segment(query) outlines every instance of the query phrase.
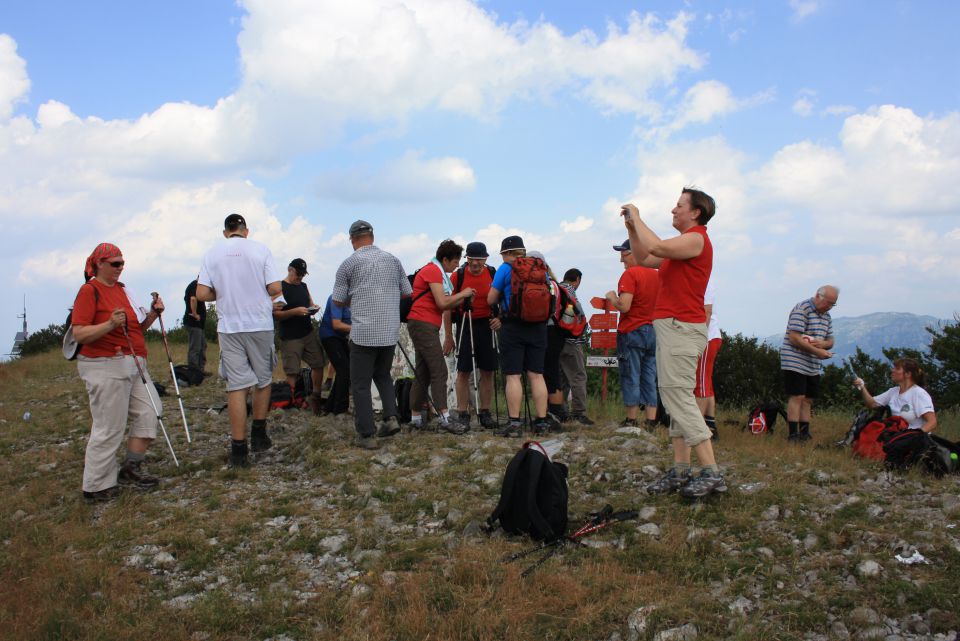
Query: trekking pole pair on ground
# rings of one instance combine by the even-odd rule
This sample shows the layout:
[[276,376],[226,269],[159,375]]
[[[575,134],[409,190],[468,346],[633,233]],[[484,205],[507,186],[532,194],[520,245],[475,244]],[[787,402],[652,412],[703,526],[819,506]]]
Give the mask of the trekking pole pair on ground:
[[598,531],[618,522],[635,519],[638,517],[638,512],[633,510],[626,510],[614,512],[611,505],[606,505],[601,511],[592,514],[585,524],[573,533],[550,541],[546,541],[535,547],[511,554],[500,560],[504,563],[509,563],[543,550],[549,550],[536,561],[521,572],[521,578],[528,576],[539,567],[556,554],[565,546],[570,544],[583,545],[580,541],[583,537]]

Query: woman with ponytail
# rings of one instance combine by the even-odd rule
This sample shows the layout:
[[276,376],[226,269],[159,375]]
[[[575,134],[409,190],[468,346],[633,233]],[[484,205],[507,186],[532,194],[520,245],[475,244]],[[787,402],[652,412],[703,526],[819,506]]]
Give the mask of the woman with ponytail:
[[910,358],[901,358],[894,360],[890,379],[897,385],[876,396],[871,396],[862,379],[855,379],[854,384],[860,391],[865,404],[871,409],[881,406],[889,407],[893,415],[902,417],[907,422],[909,429],[919,429],[927,433],[933,432],[938,424],[931,397],[924,388],[925,375],[917,360]]

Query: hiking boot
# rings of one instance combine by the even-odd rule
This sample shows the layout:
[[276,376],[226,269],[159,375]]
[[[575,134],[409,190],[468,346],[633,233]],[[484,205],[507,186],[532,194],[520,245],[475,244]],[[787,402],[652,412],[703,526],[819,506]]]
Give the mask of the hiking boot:
[[639,427],[639,423],[637,419],[626,418],[621,422],[620,427]]
[[708,429],[710,430],[711,434],[711,440],[714,441],[718,441],[719,439],[719,435],[718,428],[715,426],[709,426],[708,424]]
[[250,467],[249,455],[246,451],[242,452],[233,452],[232,450],[228,457],[228,466],[234,468],[246,468]]
[[318,416],[322,416],[324,412],[325,402],[322,397],[319,393],[312,393],[309,398],[311,408],[314,414]]
[[809,424],[805,424],[801,423],[799,427],[798,434],[798,439],[801,441],[806,441],[812,439],[809,429]]
[[596,423],[583,414],[575,414],[570,416],[570,421],[580,424],[580,425],[591,426]]
[[362,437],[358,435],[354,441],[354,445],[362,449],[369,450],[375,450],[380,448],[379,444],[373,436]]
[[470,429],[470,418],[468,412],[461,412],[455,417],[451,415],[449,419],[446,419],[442,416],[438,418],[438,424],[441,429],[449,433],[456,435],[461,435],[467,433]]
[[540,435],[549,432],[555,432],[560,431],[559,423],[557,423],[549,417],[542,417],[534,420],[532,424],[532,430],[535,434]]
[[385,438],[394,436],[401,431],[398,419],[394,416],[390,416],[381,422],[375,436],[379,438]]
[[675,468],[672,468],[659,479],[646,487],[647,494],[662,494],[676,491],[690,483],[692,479],[692,474],[688,471],[682,475],[678,474]]
[[136,461],[128,460],[123,463],[118,474],[118,481],[120,484],[135,487],[139,489],[149,490],[154,489],[159,485],[159,479],[147,473],[142,461]]
[[690,498],[700,498],[712,493],[724,493],[728,489],[721,474],[715,473],[708,469],[703,469],[699,475],[680,489],[680,494],[685,497]]
[[522,422],[511,420],[506,425],[494,431],[494,434],[498,436],[509,437],[518,437],[522,436]]
[[268,450],[272,447],[272,441],[266,432],[265,428],[261,430],[254,430],[251,432],[250,443],[250,449],[254,452],[260,452]]
[[101,503],[110,501],[120,496],[121,490],[119,486],[113,486],[103,490],[92,492],[84,491],[82,492],[84,500],[89,503]]
[[644,422],[644,428],[649,432],[654,432],[660,424],[656,420],[646,419]]
[[498,427],[497,422],[491,414],[489,410],[481,410],[479,414],[479,422],[482,427],[486,429],[494,429]]

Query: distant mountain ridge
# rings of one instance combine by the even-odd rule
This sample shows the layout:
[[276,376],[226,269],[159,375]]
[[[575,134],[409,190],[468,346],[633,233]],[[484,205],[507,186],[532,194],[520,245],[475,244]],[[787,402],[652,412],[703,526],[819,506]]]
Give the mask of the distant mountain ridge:
[[[932,336],[926,331],[927,327],[939,327],[951,321],[930,316],[901,312],[877,312],[861,316],[851,317],[833,317],[833,326],[835,338],[834,358],[825,362],[840,365],[843,359],[853,355],[857,347],[872,357],[883,359],[883,348],[909,348],[926,351]],[[778,350],[783,340],[783,333],[765,337],[762,341]]]

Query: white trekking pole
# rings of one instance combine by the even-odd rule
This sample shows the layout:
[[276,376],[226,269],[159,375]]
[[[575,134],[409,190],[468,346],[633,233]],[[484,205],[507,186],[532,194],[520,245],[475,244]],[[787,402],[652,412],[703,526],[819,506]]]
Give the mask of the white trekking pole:
[[[183,400],[180,391],[168,342],[162,317],[162,313],[158,311],[158,318],[160,325],[162,338],[168,360],[169,367],[180,409],[187,441],[189,443],[193,442],[189,431]],[[156,292],[151,292],[155,304],[160,294]]]
[[160,412],[153,395],[156,391],[156,389],[151,390],[146,378],[144,371],[134,350],[132,342],[127,331],[126,325],[122,326],[123,333],[126,339],[133,359],[136,366],[142,383],[153,407],[158,422],[176,466],[179,467],[179,463],[164,425],[161,417]]
[[477,370],[475,354],[475,348],[472,315],[472,309],[468,309],[466,312],[469,325],[469,332],[471,343],[471,356],[474,393],[475,410],[476,410],[478,421],[480,421],[480,407],[477,377]]

